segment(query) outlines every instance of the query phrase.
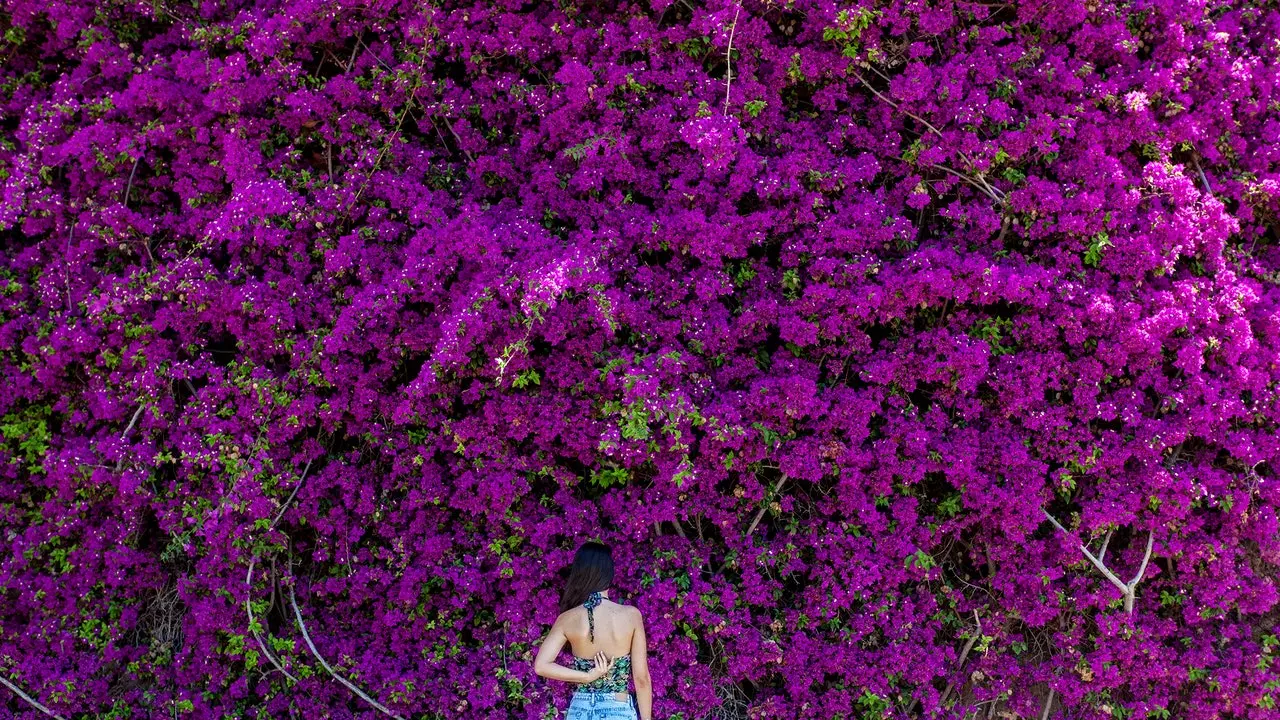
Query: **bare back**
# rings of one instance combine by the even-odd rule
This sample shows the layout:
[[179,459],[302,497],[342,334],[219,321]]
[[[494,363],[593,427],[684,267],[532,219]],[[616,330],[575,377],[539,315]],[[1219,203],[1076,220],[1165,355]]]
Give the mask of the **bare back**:
[[581,658],[589,658],[601,650],[609,657],[618,657],[630,654],[636,629],[640,623],[640,613],[636,608],[618,604],[606,599],[592,611],[594,618],[594,643],[589,637],[589,626],[587,610],[581,606],[572,608],[561,615],[558,623],[570,644],[572,655]]

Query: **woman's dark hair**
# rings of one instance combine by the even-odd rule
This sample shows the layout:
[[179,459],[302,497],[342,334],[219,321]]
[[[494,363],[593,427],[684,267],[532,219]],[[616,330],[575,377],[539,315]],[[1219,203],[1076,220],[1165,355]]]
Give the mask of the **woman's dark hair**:
[[614,566],[610,547],[601,543],[590,541],[583,544],[576,553],[568,578],[560,599],[559,610],[563,612],[584,602],[594,592],[606,589],[611,584],[614,574]]

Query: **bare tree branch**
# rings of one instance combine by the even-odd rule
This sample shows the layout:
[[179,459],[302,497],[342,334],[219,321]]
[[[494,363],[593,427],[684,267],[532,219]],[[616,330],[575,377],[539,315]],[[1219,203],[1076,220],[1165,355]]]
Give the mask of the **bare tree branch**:
[[[967,640],[957,660],[956,667],[957,671],[962,669],[969,653],[979,637],[982,635],[981,628],[980,619],[975,609],[974,613],[977,624],[977,632]],[[945,701],[953,689],[953,684],[949,683],[940,697],[939,704]],[[914,698],[905,711],[909,715],[918,703],[918,698]]]
[[313,460],[309,460],[297,484],[289,497],[281,507],[275,518],[270,525],[270,529],[274,529],[293,500],[303,484],[306,478]]
[[[121,436],[121,441],[126,441],[129,435],[136,425],[146,406],[144,402],[139,405]],[[115,466],[115,472],[119,472],[123,466],[124,460],[123,455],[117,462]]]
[[[945,171],[961,179],[977,188],[999,205],[1004,205],[1006,201],[1004,193],[988,183],[982,173],[975,171],[975,179],[939,164],[932,164],[932,166]],[[898,111],[920,123],[930,131],[939,137],[944,137],[939,129],[921,117],[903,108],[897,103],[876,89],[859,74],[855,72],[855,78],[878,98]],[[960,156],[970,168],[974,169],[974,163],[963,151],[959,151]],[[866,66],[886,81],[890,79],[871,66]]]
[[286,670],[280,662],[267,647],[261,635],[256,628],[251,604],[252,600],[252,579],[254,567],[257,558],[253,557],[250,563],[246,580],[246,584],[250,591],[246,598],[245,606],[249,621],[249,627],[263,654],[285,676],[296,683],[297,679]]
[[[768,506],[766,505],[760,508],[756,515],[744,534],[744,536],[750,536],[762,518]],[[783,475],[778,481],[771,492],[771,495],[777,495],[787,480],[787,476]]]
[[131,433],[145,408],[145,403],[141,403],[136,410],[127,426],[120,437],[122,441],[127,440],[129,434]]
[[1050,688],[1049,693],[1041,714],[1040,720],[1048,720],[1049,714],[1055,698],[1055,689]]
[[[1127,585],[1108,568],[1081,543],[1076,540],[1077,544],[1080,550],[1101,573],[1118,589],[1122,592],[1127,592]],[[1045,510],[1042,509],[1043,514],[1049,519],[1052,524],[1065,534],[1075,539],[1073,535]]]
[[32,698],[15,685],[0,675],[0,684],[3,684],[20,698],[32,706],[49,716],[61,720],[65,720],[64,717],[55,713]]
[[1114,531],[1109,529],[1106,534],[1103,541],[1102,546],[1098,554],[1098,559],[1102,562],[1105,558],[1105,554]]
[[398,715],[379,703],[356,686],[335,672],[320,654],[311,639],[308,632],[297,604],[293,586],[289,586],[290,600],[298,625],[311,652],[330,675],[362,699],[383,713],[398,720],[406,720],[402,716]]
[[733,39],[742,3],[738,3],[735,9],[735,15],[730,30],[726,53],[726,91],[724,113],[727,115],[730,103],[730,93],[732,77],[731,55]]
[[141,154],[134,162],[128,179],[126,188],[121,202],[127,207],[128,200],[136,172],[141,159]]
[[1141,581],[1144,576],[1150,560],[1153,548],[1154,539],[1154,535],[1153,531],[1148,531],[1148,537],[1143,559],[1137,572],[1128,585],[1128,593],[1125,600],[1125,606],[1126,612],[1132,612],[1135,596],[1136,586]]
[[[1092,554],[1084,544],[1076,540],[1079,549],[1085,556],[1123,595],[1125,611],[1131,613],[1136,597],[1136,587],[1144,576],[1152,553],[1154,542],[1154,532],[1149,530],[1144,557],[1137,573],[1131,581],[1127,583],[1123,581],[1103,563],[1102,559]],[[1064,527],[1046,510],[1042,508],[1042,512],[1049,521],[1062,532],[1074,540],[1075,536]],[[1110,537],[1108,532],[1108,543]]]

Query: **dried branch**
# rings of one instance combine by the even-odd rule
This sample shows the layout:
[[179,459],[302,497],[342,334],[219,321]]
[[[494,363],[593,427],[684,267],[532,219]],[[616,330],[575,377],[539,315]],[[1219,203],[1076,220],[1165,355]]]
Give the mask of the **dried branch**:
[[[977,629],[974,635],[967,640],[957,661],[956,668],[957,672],[963,669],[965,661],[967,657],[978,638],[982,636],[980,619],[975,609],[975,621],[977,624]],[[954,688],[954,683],[949,683],[940,697],[939,703],[944,702]]]
[[730,103],[730,93],[732,77],[731,55],[733,39],[742,3],[738,3],[735,9],[735,15],[730,30],[726,54],[726,91],[724,112],[727,116]]
[[[460,137],[454,129],[448,117],[442,115],[441,118],[444,122],[447,128],[454,137],[459,149],[463,152],[470,162],[474,163],[474,158],[466,148],[462,146],[462,141]],[[432,121],[434,125],[434,117],[432,117]]]
[[272,522],[269,529],[274,529],[293,500],[305,481],[313,460],[309,460],[297,484],[289,497],[281,507],[275,518]]
[[1198,173],[1200,179],[1206,191],[1210,196],[1214,196],[1214,192],[1203,169],[1200,164],[1198,159],[1194,159],[1193,163]]
[[1041,714],[1040,720],[1048,720],[1049,714],[1056,695],[1054,688],[1050,688],[1049,693]]
[[1154,533],[1149,530],[1148,537],[1143,559],[1137,572],[1128,585],[1129,593],[1126,598],[1125,608],[1127,612],[1132,612],[1136,587],[1139,582],[1143,579],[1153,551]]
[[[1126,583],[1107,567],[1100,558],[1091,553],[1085,545],[1077,541],[1078,547],[1085,556],[1123,595],[1125,611],[1131,613],[1134,605],[1137,585],[1144,576],[1152,553],[1154,541],[1154,532],[1149,530],[1144,557],[1137,573],[1131,581]],[[1064,527],[1046,510],[1042,508],[1042,512],[1051,523],[1065,534],[1074,538],[1072,534]]]
[[365,693],[352,683],[339,675],[334,671],[320,654],[311,639],[308,632],[297,604],[294,589],[290,586],[289,590],[291,605],[294,611],[296,619],[305,641],[312,653],[330,675],[362,699],[383,713],[398,720],[406,720],[403,717],[393,712]]
[[137,409],[133,415],[129,423],[121,435],[121,441],[127,440],[128,436],[134,428],[145,408],[145,403],[142,403]]
[[346,64],[344,71],[349,73],[353,67],[359,51],[363,44],[363,39],[364,31],[361,31],[360,35],[358,36],[350,58]]
[[65,720],[64,717],[55,713],[32,698],[16,686],[2,676],[0,676],[0,684],[3,684],[20,698],[35,708],[49,716],[61,720]]
[[[750,525],[743,536],[750,536],[762,518],[767,508],[767,504],[758,511]],[[775,485],[770,495],[777,495],[787,480],[787,478],[784,474]]]
[[[976,179],[940,164],[935,163],[930,166],[940,169],[953,175],[974,186],[999,205],[1004,205],[1006,201],[1004,193],[988,183],[981,172],[974,171]],[[918,122],[940,138],[944,137],[939,129],[921,117],[903,108],[897,103],[876,89],[859,74],[855,72],[854,77],[878,98],[898,111]],[[972,170],[975,163],[962,151],[957,152]],[[872,71],[888,82],[889,78],[871,66]]]
[[[976,610],[974,612],[977,625],[977,632],[965,642],[956,664],[956,670],[958,671],[962,669],[969,653],[979,637],[982,636],[980,620]],[[939,704],[945,701],[953,689],[953,684],[949,683],[940,697]],[[918,698],[914,698],[905,711],[909,716],[918,703]]]
[[279,671],[296,684],[297,679],[286,670],[281,663],[267,647],[261,635],[256,628],[251,604],[252,600],[252,581],[254,566],[258,558],[254,557],[250,563],[246,580],[246,584],[250,591],[246,598],[245,605],[249,621],[249,627],[263,654]]
[[[141,415],[145,408],[145,403],[141,403],[133,415],[130,421],[121,436],[121,442],[126,441],[129,435],[136,425]],[[114,469],[115,472],[119,472],[123,466],[124,460],[123,455],[117,462]]]
[[1098,559],[1102,562],[1105,558],[1105,554],[1113,534],[1113,530],[1108,530],[1104,538],[1101,549],[1098,554]]
[[129,176],[124,194],[122,198],[122,202],[126,208],[136,172],[141,159],[141,154],[134,162]]

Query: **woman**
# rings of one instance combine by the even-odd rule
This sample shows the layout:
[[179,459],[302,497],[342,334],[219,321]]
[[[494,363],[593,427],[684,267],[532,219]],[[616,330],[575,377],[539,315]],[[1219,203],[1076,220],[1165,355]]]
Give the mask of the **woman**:
[[[638,609],[613,602],[608,596],[614,570],[610,548],[600,543],[587,542],[578,550],[559,604],[560,613],[540,648],[534,662],[535,672],[542,677],[579,684],[572,697],[565,720],[636,720],[652,720],[652,688],[647,661],[647,645],[642,616]],[[567,668],[555,662],[567,639],[571,647],[573,668]],[[627,693],[629,673],[635,686],[635,699]]]

